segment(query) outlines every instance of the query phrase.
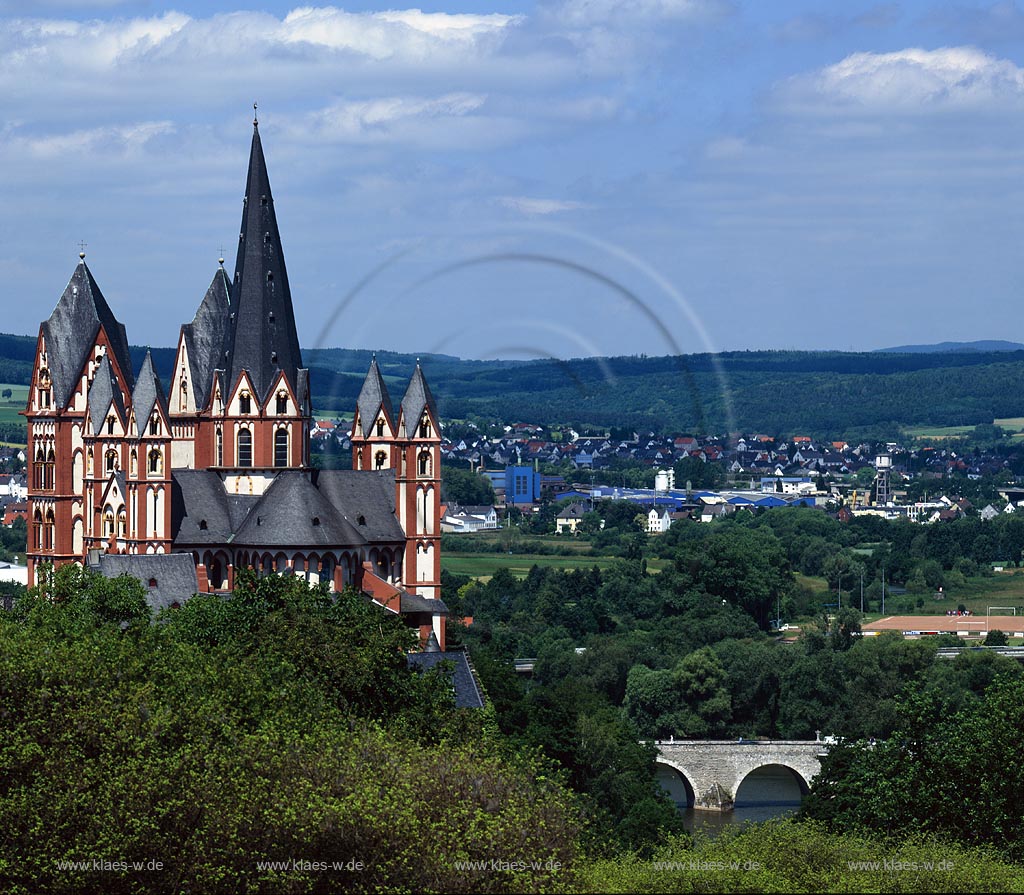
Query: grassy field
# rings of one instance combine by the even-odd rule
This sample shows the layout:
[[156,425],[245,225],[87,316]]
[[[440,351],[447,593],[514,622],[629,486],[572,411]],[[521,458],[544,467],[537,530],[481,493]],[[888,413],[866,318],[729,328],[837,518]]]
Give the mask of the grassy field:
[[[525,578],[531,567],[535,565],[541,568],[554,568],[563,570],[588,569],[596,566],[600,569],[606,569],[616,561],[616,557],[558,556],[527,554],[476,553],[442,553],[442,568],[452,573],[466,575],[486,581],[490,579],[499,568],[507,568],[518,578]],[[647,569],[651,572],[658,572],[667,564],[665,560],[649,559]]]
[[9,424],[24,424],[24,418],[18,414],[25,409],[28,396],[28,387],[24,385],[6,384],[0,382],[0,391],[12,390],[12,397],[0,399],[0,423]]
[[[961,603],[978,616],[984,616],[990,607],[1016,607],[1018,615],[1024,613],[1024,569],[1016,569],[989,577],[976,577],[968,579],[964,587],[953,591],[947,591],[943,599],[937,600],[930,594],[887,595],[886,605],[887,615],[895,614],[906,599],[912,599],[914,606],[907,610],[899,609],[899,614],[916,614],[927,615],[942,614],[949,609],[956,609]],[[811,590],[819,603],[835,602],[836,592],[830,591],[824,579],[796,574],[797,585]],[[859,585],[851,590],[843,592],[843,604],[859,608]],[[880,612],[866,613],[865,620],[875,620],[880,617]],[[924,596],[924,606],[917,607],[916,602],[919,596]]]
[[961,438],[973,432],[974,425],[964,426],[934,427],[929,426],[911,427],[906,427],[902,429],[903,434],[909,437],[918,438],[930,438],[934,439],[957,438]]

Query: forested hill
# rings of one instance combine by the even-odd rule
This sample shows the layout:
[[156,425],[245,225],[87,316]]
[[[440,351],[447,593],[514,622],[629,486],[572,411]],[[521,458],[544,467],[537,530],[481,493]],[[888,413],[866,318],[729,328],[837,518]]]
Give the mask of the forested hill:
[[[421,360],[443,415],[450,418],[480,417],[551,424],[642,427],[662,430],[721,432],[727,429],[840,437],[872,433],[895,435],[898,427],[968,425],[1024,415],[1024,351],[863,352],[749,351],[664,357],[634,356],[564,360],[510,361],[467,361],[448,355],[421,355]],[[326,413],[351,410],[372,355],[368,350],[306,349],[303,358],[311,370],[316,410]],[[35,346],[35,337],[0,335],[0,382],[28,383]],[[399,401],[417,356],[379,351],[376,356],[395,399]],[[154,360],[165,385],[169,382],[174,353],[172,348],[153,348]],[[140,367],[146,348],[132,347],[133,362]]]

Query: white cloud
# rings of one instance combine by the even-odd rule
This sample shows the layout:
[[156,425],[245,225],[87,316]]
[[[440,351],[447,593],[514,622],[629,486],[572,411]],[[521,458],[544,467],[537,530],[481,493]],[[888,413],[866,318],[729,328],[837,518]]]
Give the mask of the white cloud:
[[996,108],[1019,104],[1024,97],[1024,70],[1008,60],[996,58],[973,47],[948,47],[934,50],[911,48],[891,53],[855,53],[836,63],[809,75],[798,76],[790,81],[782,91],[786,99],[797,104],[839,104],[843,113],[858,107],[868,111],[894,110],[904,113],[926,112],[941,108],[974,109]]
[[8,130],[3,141],[4,153],[22,153],[39,160],[53,160],[73,154],[88,153],[98,153],[109,162],[113,158],[123,158],[139,151],[153,138],[173,133],[176,127],[170,121],[140,122],[130,125],[101,127],[45,136],[22,136]]
[[498,198],[498,204],[529,216],[548,215],[587,207],[584,203],[568,200],[507,196]]
[[349,101],[336,103],[308,116],[295,126],[295,130],[310,138],[337,141],[376,142],[395,137],[405,125],[417,120],[429,120],[436,126],[441,120],[464,117],[478,110],[486,100],[486,96],[463,93],[453,93],[433,98],[405,97],[386,97],[363,101]]

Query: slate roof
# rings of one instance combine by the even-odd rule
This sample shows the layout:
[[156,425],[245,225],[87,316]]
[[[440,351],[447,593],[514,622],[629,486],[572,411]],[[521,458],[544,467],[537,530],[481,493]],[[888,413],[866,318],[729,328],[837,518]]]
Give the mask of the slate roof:
[[221,266],[217,271],[191,323],[181,326],[189,361],[191,382],[197,408],[205,409],[212,390],[214,371],[226,367],[224,354],[230,311],[230,283],[226,272]]
[[48,356],[48,365],[53,385],[55,406],[62,409],[67,405],[101,327],[105,330],[115,358],[128,387],[132,387],[132,369],[125,329],[114,316],[83,259],[77,266],[62,295],[50,316],[42,325]]
[[229,373],[228,387],[233,389],[243,369],[248,372],[261,403],[265,401],[279,369],[283,371],[292,387],[297,391],[298,371],[302,364],[282,246],[258,126],[254,126],[235,273],[230,295],[232,306],[225,339],[226,369]]
[[219,475],[213,470],[174,469],[172,473],[172,523],[176,540],[188,544],[223,544],[231,539],[235,530],[243,523],[249,511],[259,500],[258,496],[228,494]]
[[120,388],[106,354],[103,355],[88,390],[88,405],[94,433],[100,433],[112,404],[122,421],[126,420],[125,409]]
[[455,667],[448,672],[451,678],[454,691],[455,707],[460,708],[484,708],[485,698],[477,683],[465,652],[460,651],[410,653],[407,657],[407,663],[410,668],[425,671],[435,668],[443,662],[450,662]]
[[401,614],[415,613],[440,614],[448,615],[449,609],[441,599],[433,599],[402,591],[401,596]]
[[213,470],[173,469],[172,522],[175,543],[179,545],[231,544],[255,547],[296,546],[354,546],[374,542],[404,542],[404,534],[394,514],[394,472],[338,470],[321,471],[281,470],[263,494],[258,496],[229,494],[219,473]]
[[166,398],[160,380],[153,363],[151,353],[148,349],[132,394],[132,403],[135,414],[137,434],[140,438],[146,431],[149,419],[155,406],[159,405],[165,417],[168,413]]
[[244,546],[311,546],[362,545],[368,540],[328,499],[311,481],[309,476],[302,470],[287,470],[279,473],[236,531],[232,544]]
[[401,405],[407,436],[410,436],[420,421],[425,407],[429,409],[433,420],[438,420],[436,405],[425,378],[418,360],[413,374]]
[[370,366],[357,400],[357,405],[364,437],[368,436],[376,419],[379,409],[383,406],[389,420],[394,421],[392,402],[375,356],[371,360]]
[[393,470],[368,471],[350,470],[322,470],[313,474],[316,485],[332,504],[342,512],[346,517],[368,541],[405,541],[405,535],[395,515],[395,483]]
[[[197,593],[199,588],[195,564],[190,554],[149,555],[99,554],[97,570],[107,578],[116,578],[122,575],[128,575],[139,579],[145,589],[147,603],[154,611],[168,607],[173,603],[183,603]],[[150,586],[152,580],[155,584]]]

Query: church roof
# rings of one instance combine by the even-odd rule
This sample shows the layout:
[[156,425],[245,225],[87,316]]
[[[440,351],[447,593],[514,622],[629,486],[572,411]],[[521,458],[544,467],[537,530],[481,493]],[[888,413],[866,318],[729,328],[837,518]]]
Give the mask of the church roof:
[[401,542],[405,537],[394,513],[394,472],[338,470],[323,471],[287,470],[279,472],[264,494],[258,496],[229,494],[219,473],[212,470],[174,469],[173,478],[172,513],[175,543],[183,545],[229,543],[254,547],[299,546],[355,546],[373,542]]
[[455,706],[459,708],[483,708],[486,704],[484,695],[479,688],[465,651],[450,650],[445,652],[434,651],[407,654],[407,664],[411,669],[426,671],[436,668],[442,669],[449,677],[453,686]]
[[293,388],[297,386],[297,372],[302,363],[285,263],[267,170],[258,127],[254,127],[235,273],[230,295],[232,305],[224,345],[227,353],[225,369],[229,372],[228,388],[233,388],[242,370],[247,370],[261,402],[265,400],[279,369],[283,370]]
[[182,604],[198,592],[199,588],[195,562],[189,553],[153,555],[100,554],[96,566],[99,572],[107,578],[116,578],[126,574],[139,579],[146,593],[146,600],[151,609],[158,610],[169,607],[173,603]]
[[141,437],[145,433],[147,424],[155,406],[159,404],[166,418],[167,410],[166,398],[152,359],[151,353],[148,349],[137,379],[132,397],[132,403],[135,414],[137,435]]
[[106,354],[104,354],[100,361],[88,391],[88,405],[94,433],[100,433],[112,404],[122,421],[126,420],[126,414],[120,388]]
[[364,436],[368,436],[379,411],[382,405],[389,419],[393,421],[393,409],[390,397],[375,356],[372,360],[367,374],[357,400],[357,406]]
[[367,543],[367,538],[359,532],[311,481],[303,470],[292,470],[279,473],[237,531],[232,544],[248,546],[309,546],[360,545]]
[[182,326],[189,361],[191,381],[197,408],[204,409],[211,393],[214,370],[225,368],[224,352],[230,312],[230,285],[226,271],[221,266],[217,271],[191,323]]
[[114,316],[83,259],[78,265],[52,313],[42,326],[47,349],[49,369],[53,385],[55,406],[62,408],[66,406],[77,384],[80,375],[101,327],[105,330],[113,353],[128,388],[132,387],[132,368],[125,329]]
[[414,428],[418,425],[423,414],[424,408],[429,408],[431,417],[436,421],[438,418],[436,405],[425,378],[418,360],[413,374],[401,405],[405,424],[406,434],[411,435]]

